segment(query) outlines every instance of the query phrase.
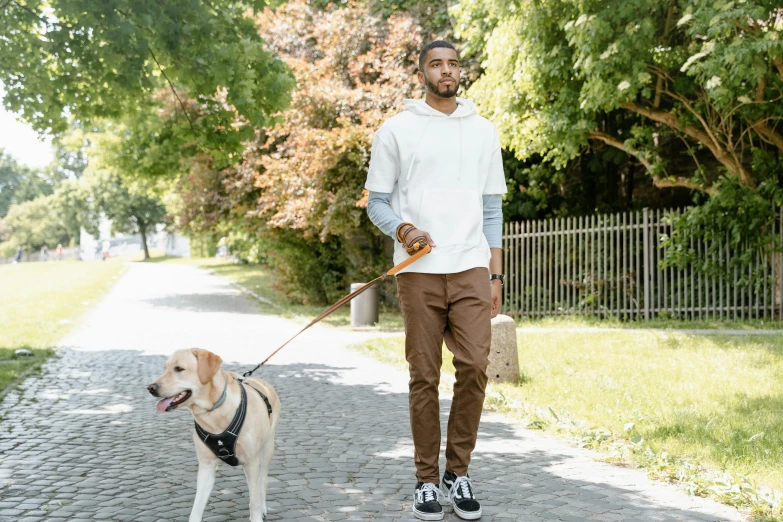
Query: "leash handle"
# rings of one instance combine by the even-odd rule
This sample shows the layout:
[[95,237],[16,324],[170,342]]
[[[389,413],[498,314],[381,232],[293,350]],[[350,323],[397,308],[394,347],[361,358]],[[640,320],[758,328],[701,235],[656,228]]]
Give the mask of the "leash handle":
[[384,278],[390,275],[394,275],[400,271],[407,267],[422,257],[430,252],[433,248],[427,243],[421,250],[416,253],[392,268],[383,276]]
[[383,280],[390,275],[394,275],[430,252],[432,248],[430,245],[425,245],[422,249],[377,278],[364,285],[355,291],[343,297],[327,309],[279,347],[253,369],[248,371],[243,374],[245,378],[249,377],[272,357],[303,332],[318,322],[338,309],[358,295],[366,290],[378,282]]

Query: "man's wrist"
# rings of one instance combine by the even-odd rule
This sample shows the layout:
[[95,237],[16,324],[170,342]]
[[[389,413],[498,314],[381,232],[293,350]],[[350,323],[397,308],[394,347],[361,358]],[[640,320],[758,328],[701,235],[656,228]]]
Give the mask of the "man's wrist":
[[494,273],[490,275],[490,282],[492,283],[497,282],[495,281],[500,282],[501,286],[503,286],[505,281],[505,274]]
[[408,229],[404,227],[408,227],[415,228],[413,224],[408,222],[403,222],[397,227],[396,232],[396,237],[398,241],[398,242],[402,243],[403,241],[403,233]]

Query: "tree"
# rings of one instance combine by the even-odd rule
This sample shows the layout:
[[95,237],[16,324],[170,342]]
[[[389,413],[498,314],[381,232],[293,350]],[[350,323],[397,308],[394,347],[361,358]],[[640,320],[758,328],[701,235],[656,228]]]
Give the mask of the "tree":
[[[504,0],[480,3],[464,0],[459,11],[461,33],[471,41],[471,49],[485,57],[485,74],[474,84],[470,93],[501,131],[504,142],[523,158],[536,154],[560,168],[591,144],[605,144],[632,156],[648,171],[658,187],[679,186],[709,193],[717,191],[720,171],[753,188],[770,174],[758,156],[778,156],[783,150],[783,136],[778,128],[783,114],[783,10],[773,1],[723,2],[631,0],[610,2],[557,0],[512,2]],[[673,151],[690,159],[683,165]]]
[[15,159],[0,149],[0,217],[6,216],[11,206],[35,199],[41,196],[51,195],[60,181],[57,175],[46,169],[42,170],[31,169],[24,165],[17,163]]
[[[68,127],[67,113],[83,124],[93,121],[117,118],[146,109],[152,93],[166,87],[180,102],[180,114],[203,146],[224,155],[241,149],[241,141],[252,137],[254,128],[269,124],[273,121],[270,115],[286,106],[293,81],[284,64],[264,47],[251,16],[266,7],[264,0],[214,0],[202,2],[187,0],[6,0],[0,3],[0,14],[3,20],[3,36],[0,40],[0,80],[6,88],[4,103],[7,109],[20,113],[39,133],[62,134]],[[195,100],[206,116],[199,121],[193,121],[181,101],[184,94]]]
[[416,19],[402,12],[388,17],[373,13],[370,5],[356,3],[319,9],[302,0],[293,1],[258,18],[262,37],[293,71],[297,80],[291,105],[274,128],[257,130],[255,140],[247,143],[239,164],[223,169],[210,153],[197,155],[188,172],[178,180],[175,222],[192,232],[222,235],[244,250],[244,258],[260,259],[258,244],[263,244],[264,258],[276,267],[281,288],[295,301],[328,302],[344,294],[349,282],[367,279],[386,266],[385,238],[367,219],[365,181],[372,135],[385,118],[402,109],[402,99],[412,97],[419,91],[414,74],[425,31]]
[[22,246],[25,250],[36,251],[46,244],[50,249],[59,243],[68,244],[71,238],[68,229],[62,224],[61,215],[56,196],[48,195],[11,206],[7,215],[2,221],[0,236],[2,242],[2,256],[7,256],[18,246]]
[[[482,58],[485,71],[468,92],[499,130],[502,142],[522,160],[535,159],[555,176],[589,151],[614,149],[645,170],[657,188],[679,187],[693,191],[696,203],[719,198],[690,217],[688,212],[678,225],[670,251],[689,254],[678,258],[683,262],[695,254],[689,246],[692,237],[731,237],[729,247],[737,251],[749,239],[764,252],[776,247],[767,240],[775,211],[772,201],[781,199],[778,177],[783,165],[783,8],[773,0],[748,0],[743,2],[684,0],[579,1],[573,0],[492,0],[488,2],[462,0],[456,10],[459,34],[468,40],[468,51]],[[740,211],[748,205],[754,206],[750,214]],[[754,219],[739,224],[752,213]]]
[[82,224],[89,233],[97,236],[101,215],[112,221],[112,231],[120,233],[140,233],[145,259],[150,258],[147,243],[147,235],[154,226],[163,222],[166,212],[163,204],[150,188],[143,185],[127,183],[120,175],[109,170],[88,171],[82,180],[81,190],[76,199],[80,201],[90,209],[82,212],[80,216]]

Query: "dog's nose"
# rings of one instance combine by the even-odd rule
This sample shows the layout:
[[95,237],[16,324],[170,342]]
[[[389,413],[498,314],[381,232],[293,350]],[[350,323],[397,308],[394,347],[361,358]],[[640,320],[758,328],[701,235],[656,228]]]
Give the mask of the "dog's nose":
[[154,396],[158,396],[159,385],[156,383],[152,383],[154,384],[150,384],[147,388],[150,393]]

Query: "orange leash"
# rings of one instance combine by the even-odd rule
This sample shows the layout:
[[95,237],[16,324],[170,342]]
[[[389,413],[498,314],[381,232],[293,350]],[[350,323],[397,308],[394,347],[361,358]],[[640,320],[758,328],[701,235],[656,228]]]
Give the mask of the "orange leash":
[[394,275],[410,265],[431,251],[431,246],[425,245],[422,249],[377,278],[364,285],[355,291],[343,297],[323,312],[302,329],[284,343],[253,369],[244,373],[242,377],[248,377],[252,374],[283,348],[303,332],[323,319],[338,309],[369,288],[391,275]]

